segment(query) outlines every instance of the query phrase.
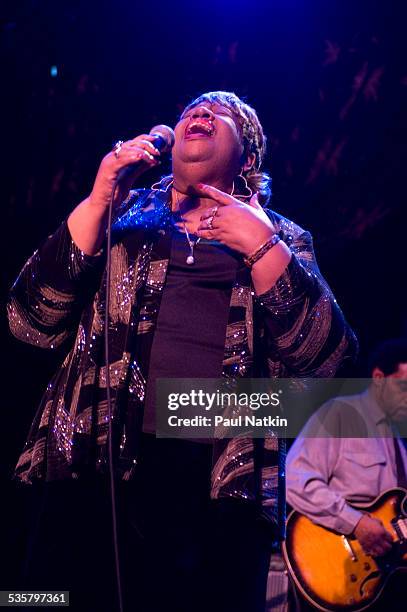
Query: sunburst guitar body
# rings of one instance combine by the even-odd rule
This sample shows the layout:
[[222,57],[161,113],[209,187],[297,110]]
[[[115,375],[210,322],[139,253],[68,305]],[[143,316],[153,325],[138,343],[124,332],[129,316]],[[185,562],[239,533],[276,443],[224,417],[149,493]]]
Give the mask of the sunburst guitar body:
[[345,536],[317,525],[300,513],[293,511],[287,519],[286,539],[283,545],[283,553],[289,571],[297,587],[307,601],[317,609],[329,612],[333,611],[356,612],[369,608],[380,596],[390,575],[396,571],[407,571],[407,507],[406,503],[407,491],[398,488],[384,492],[371,503],[354,505],[354,507],[369,513],[373,517],[380,519],[387,530],[392,534],[394,543],[392,550],[388,555],[375,558],[365,554],[357,539],[352,536]]

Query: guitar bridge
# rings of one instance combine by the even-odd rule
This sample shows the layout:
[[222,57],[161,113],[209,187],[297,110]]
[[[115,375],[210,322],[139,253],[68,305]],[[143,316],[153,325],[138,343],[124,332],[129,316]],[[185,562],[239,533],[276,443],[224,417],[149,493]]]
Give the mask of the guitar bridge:
[[350,556],[352,561],[355,562],[357,561],[357,558],[350,543],[348,539],[345,535],[341,535],[342,542],[345,548]]

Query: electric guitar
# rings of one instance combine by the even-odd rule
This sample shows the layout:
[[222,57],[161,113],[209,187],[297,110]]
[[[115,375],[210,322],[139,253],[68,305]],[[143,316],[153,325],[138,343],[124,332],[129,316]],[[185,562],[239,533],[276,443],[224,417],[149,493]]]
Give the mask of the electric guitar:
[[371,557],[365,553],[355,536],[345,536],[315,524],[299,512],[293,511],[287,519],[286,539],[283,545],[283,553],[288,569],[296,585],[306,600],[319,610],[328,611],[358,612],[366,609],[379,598],[390,575],[397,570],[407,571],[407,511],[406,507],[407,491],[399,488],[386,491],[369,504],[355,504],[354,507],[367,512],[372,516],[381,520],[385,528],[392,534],[394,543],[392,549],[387,555],[380,557]]

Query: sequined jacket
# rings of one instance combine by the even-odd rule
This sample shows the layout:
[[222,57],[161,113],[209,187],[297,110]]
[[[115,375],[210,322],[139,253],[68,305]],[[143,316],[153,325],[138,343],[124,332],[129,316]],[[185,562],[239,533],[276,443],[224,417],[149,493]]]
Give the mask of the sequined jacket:
[[[11,332],[20,340],[51,350],[75,334],[71,350],[48,386],[33,422],[25,446],[16,466],[16,477],[26,482],[77,477],[85,470],[103,469],[106,462],[107,431],[106,374],[103,345],[106,273],[104,253],[88,257],[73,243],[66,222],[29,258],[12,289],[8,309]],[[283,217],[267,211],[281,236],[294,254],[287,268],[272,289],[259,296],[254,295],[249,268],[241,264],[232,290],[225,342],[223,369],[223,377],[331,377],[345,359],[354,357],[356,341],[316,263],[310,234]],[[118,464],[125,479],[131,476],[137,444],[136,430],[140,428],[145,380],[133,346],[146,334],[153,333],[169,259],[156,260],[152,255],[157,233],[165,231],[170,219],[169,195],[164,191],[138,190],[133,192],[117,211],[113,228],[112,266],[109,319],[111,378],[116,439],[122,442],[117,444]],[[244,437],[215,442],[212,476],[212,497],[233,496],[259,501],[267,515],[277,523],[282,523],[284,480],[284,442],[271,432],[262,443],[261,453],[255,450],[259,442]]]

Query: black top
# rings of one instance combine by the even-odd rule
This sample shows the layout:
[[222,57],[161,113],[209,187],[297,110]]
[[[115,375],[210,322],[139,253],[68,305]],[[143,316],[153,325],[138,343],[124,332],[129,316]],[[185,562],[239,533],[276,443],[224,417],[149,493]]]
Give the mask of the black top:
[[[201,239],[194,249],[195,262],[192,266],[186,263],[190,248],[185,234],[175,229],[171,232],[172,238],[170,256],[165,284],[162,295],[151,351],[147,383],[143,429],[147,432],[155,431],[155,384],[157,378],[217,378],[221,376],[231,292],[235,279],[240,258],[238,254],[220,243]],[[162,237],[156,247],[157,251],[167,238],[168,234]],[[191,240],[196,240],[196,235],[190,235]]]

